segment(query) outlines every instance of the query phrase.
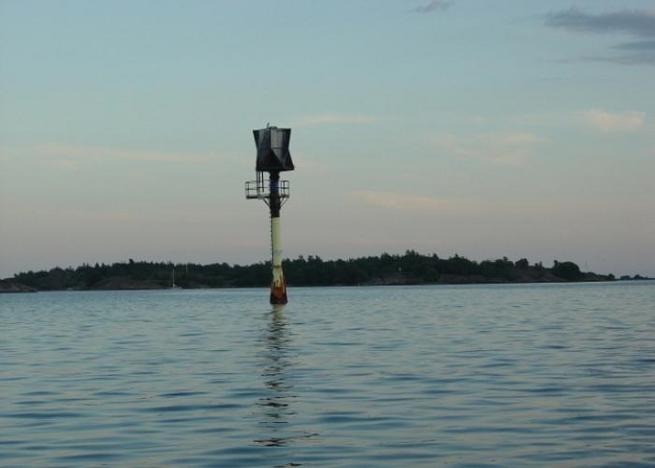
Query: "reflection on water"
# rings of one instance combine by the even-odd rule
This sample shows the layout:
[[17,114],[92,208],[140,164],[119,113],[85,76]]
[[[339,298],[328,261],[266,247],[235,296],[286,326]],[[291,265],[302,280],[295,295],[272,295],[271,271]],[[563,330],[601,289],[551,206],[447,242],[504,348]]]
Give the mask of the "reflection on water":
[[298,422],[294,420],[297,415],[293,402],[297,402],[298,396],[290,377],[294,367],[294,361],[297,357],[294,350],[292,339],[293,334],[288,320],[284,313],[284,306],[274,306],[271,312],[267,313],[267,325],[261,340],[263,346],[261,375],[265,391],[265,395],[259,398],[256,405],[260,412],[258,419],[258,434],[265,434],[266,438],[259,438],[253,441],[259,446],[277,448],[286,447],[287,451],[281,453],[276,450],[275,455],[275,467],[294,467],[303,465],[290,459],[298,459],[298,454],[288,450],[303,440],[313,439],[317,434],[298,428]]
[[290,335],[288,329],[288,322],[283,313],[283,307],[276,307],[268,314],[270,318],[263,340],[265,346],[263,370],[261,374],[266,390],[266,395],[258,400],[257,404],[262,410],[260,425],[266,428],[266,432],[271,435],[267,438],[255,440],[256,443],[266,446],[285,446],[292,440],[286,427],[295,413],[291,405],[292,401],[296,396],[293,392],[293,386],[288,382],[287,373],[291,365]]

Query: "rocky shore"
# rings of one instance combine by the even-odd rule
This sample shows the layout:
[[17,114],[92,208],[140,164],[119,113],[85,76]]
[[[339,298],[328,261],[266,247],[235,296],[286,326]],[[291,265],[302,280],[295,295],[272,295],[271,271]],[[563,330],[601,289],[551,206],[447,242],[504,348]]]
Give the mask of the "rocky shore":
[[17,293],[34,292],[38,291],[36,289],[17,282],[10,280],[6,279],[4,280],[0,280],[0,293]]

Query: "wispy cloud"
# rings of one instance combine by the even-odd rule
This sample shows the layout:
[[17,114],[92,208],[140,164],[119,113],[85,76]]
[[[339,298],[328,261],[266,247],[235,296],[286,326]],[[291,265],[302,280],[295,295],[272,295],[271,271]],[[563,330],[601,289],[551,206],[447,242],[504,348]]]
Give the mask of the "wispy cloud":
[[604,110],[596,109],[592,109],[582,113],[582,117],[585,122],[590,125],[605,132],[613,132],[618,131],[620,132],[635,131],[643,127],[645,123],[645,112],[630,111],[617,113],[612,113]]
[[646,41],[641,41],[624,43],[613,47],[616,49],[631,51],[648,51],[655,50],[655,40],[650,40]]
[[614,54],[595,56],[580,57],[583,60],[604,61],[627,65],[642,64],[655,64],[655,40],[650,39],[655,37],[655,11],[639,10],[623,10],[598,14],[588,13],[575,8],[552,13],[545,16],[545,25],[576,32],[602,34],[622,34],[638,38],[642,40],[618,44],[612,48]]
[[544,141],[544,139],[533,134],[521,132],[508,132],[504,133],[487,133],[462,136],[451,134],[445,134],[439,135],[433,139],[435,146],[441,151],[455,156],[489,161],[495,163],[507,165],[522,165],[532,154],[536,145]]
[[447,0],[431,0],[417,7],[413,10],[418,13],[431,13],[438,10],[444,10],[448,8],[452,5],[452,2]]
[[592,57],[592,59],[625,65],[646,64],[650,64],[655,65],[655,40],[647,40],[645,41],[638,41],[623,43],[612,47],[612,50],[618,52],[618,54],[598,57]]
[[507,215],[521,215],[538,212],[546,213],[553,208],[550,203],[519,200],[507,201],[476,198],[464,198],[454,197],[440,198],[415,193],[386,191],[365,190],[349,192],[350,198],[370,208],[380,208],[395,212],[433,214],[470,217],[470,216],[493,213]]
[[326,113],[301,117],[293,122],[291,123],[295,127],[308,127],[328,125],[363,125],[376,123],[379,120],[373,116],[357,114],[338,114]]
[[33,152],[41,156],[46,156],[58,158],[64,161],[71,161],[74,159],[107,159],[152,162],[159,162],[197,164],[209,162],[212,155],[204,154],[190,153],[186,154],[167,152],[152,151],[123,148],[118,148],[95,146],[85,146],[54,144],[49,144],[45,145],[39,145],[33,148]]
[[640,37],[655,37],[655,13],[644,10],[624,10],[597,14],[587,13],[575,8],[557,12],[546,15],[546,24],[553,27],[558,27],[575,31],[598,33],[603,33],[618,32]]
[[352,196],[369,206],[395,210],[430,210],[428,211],[440,210],[440,211],[449,209],[450,205],[448,201],[431,197],[412,194],[378,191],[357,191],[352,193]]

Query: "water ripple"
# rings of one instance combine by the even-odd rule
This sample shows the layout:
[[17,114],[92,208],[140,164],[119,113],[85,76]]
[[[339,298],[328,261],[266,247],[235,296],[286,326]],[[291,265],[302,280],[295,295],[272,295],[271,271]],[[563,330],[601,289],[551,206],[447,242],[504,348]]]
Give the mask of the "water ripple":
[[653,397],[655,284],[632,282],[615,284],[292,289],[291,303],[281,311],[268,309],[265,290],[102,292],[62,292],[0,298],[0,319],[3,323],[0,406],[0,464],[4,466],[318,466],[477,466],[655,466],[655,401]]

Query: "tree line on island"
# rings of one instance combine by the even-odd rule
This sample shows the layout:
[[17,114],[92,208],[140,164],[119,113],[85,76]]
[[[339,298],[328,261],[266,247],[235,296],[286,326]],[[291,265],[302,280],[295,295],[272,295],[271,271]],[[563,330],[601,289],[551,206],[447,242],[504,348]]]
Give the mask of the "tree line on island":
[[[324,286],[491,283],[534,282],[606,281],[615,279],[613,275],[602,275],[583,271],[572,261],[555,261],[552,267],[544,267],[541,262],[531,264],[524,258],[513,262],[505,257],[495,260],[474,261],[458,255],[443,260],[435,254],[423,255],[409,249],[402,255],[387,254],[343,260],[325,260],[313,255],[286,260],[283,265],[286,280],[289,286]],[[157,289],[173,287],[190,288],[259,287],[269,286],[271,275],[271,262],[263,262],[245,266],[217,263],[205,265],[190,263],[150,262],[130,260],[126,262],[107,264],[83,265],[76,268],[54,268],[48,271],[27,272],[16,274],[10,281],[37,290]]]

